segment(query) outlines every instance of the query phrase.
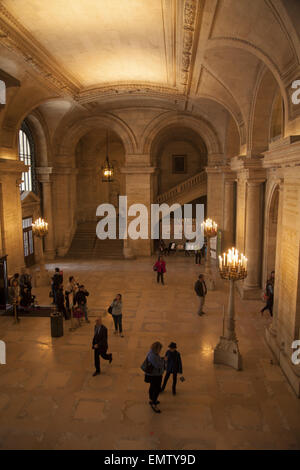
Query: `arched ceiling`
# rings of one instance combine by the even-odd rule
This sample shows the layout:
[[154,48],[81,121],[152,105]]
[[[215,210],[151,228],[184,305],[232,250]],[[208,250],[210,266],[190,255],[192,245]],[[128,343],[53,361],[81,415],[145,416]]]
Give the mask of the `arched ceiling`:
[[[201,109],[205,110],[203,99],[215,104],[215,108],[209,105],[210,122],[221,121],[225,109],[238,125],[242,145],[245,140],[253,106],[253,93],[261,70],[266,66],[275,77],[286,104],[288,100],[288,88],[300,70],[299,26],[296,13],[300,14],[300,2],[296,0],[66,0],[1,0],[0,5],[0,46],[22,57],[27,69],[29,68],[61,98],[71,100],[85,111],[95,113],[118,107],[135,106],[160,106],[182,112],[199,113]],[[8,67],[8,73],[14,69],[8,54],[0,54],[0,68]],[[50,114],[58,106],[58,112],[62,115],[61,101],[57,100],[44,110]],[[295,110],[288,108],[291,116]]]

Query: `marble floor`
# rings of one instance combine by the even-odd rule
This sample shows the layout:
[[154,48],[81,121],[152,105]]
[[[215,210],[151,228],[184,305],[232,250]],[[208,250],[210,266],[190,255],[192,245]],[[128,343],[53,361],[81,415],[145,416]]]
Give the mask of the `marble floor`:
[[[216,291],[208,293],[205,309],[207,315],[200,317],[196,316],[197,300],[192,287],[199,271],[193,259],[170,257],[167,261],[166,286],[157,285],[152,271],[153,259],[126,261],[107,260],[102,262],[79,263],[62,261],[47,266],[52,269],[57,265],[64,269],[65,279],[71,272],[90,290],[89,305],[91,324],[85,324],[73,333],[69,331],[69,322],[65,322],[65,336],[51,339],[49,318],[23,318],[16,326],[10,317],[0,317],[0,336],[7,344],[7,365],[0,365],[0,449],[203,449],[300,449],[300,404],[278,366],[273,363],[271,354],[264,340],[264,330],[270,320],[266,317],[262,318],[259,312],[262,306],[261,301],[241,301],[236,294],[237,330],[245,370],[238,372],[228,367],[213,364],[213,350],[222,332],[223,305],[227,303],[228,285],[219,279]],[[140,367],[151,343],[156,340],[162,341],[165,351],[170,341],[176,341],[182,354],[185,382],[179,382],[176,396],[172,395],[169,383],[167,391],[161,396],[161,415],[155,414],[148,404],[147,388]],[[101,313],[109,332],[109,348],[114,358],[111,365],[103,361],[101,376],[93,377],[93,353],[91,349],[94,320]],[[121,292],[124,297],[124,338],[114,337],[111,317],[105,311],[115,294]],[[41,304],[48,305],[49,287],[34,289]]]

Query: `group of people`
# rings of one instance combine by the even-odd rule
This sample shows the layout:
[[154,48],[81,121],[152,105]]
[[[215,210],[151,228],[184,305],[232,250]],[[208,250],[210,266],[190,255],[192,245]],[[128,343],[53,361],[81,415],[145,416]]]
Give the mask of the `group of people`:
[[86,290],[85,286],[79,283],[75,280],[74,276],[70,276],[65,290],[64,287],[63,272],[59,268],[55,268],[55,272],[52,278],[51,291],[51,295],[53,298],[53,304],[55,304],[57,311],[61,313],[67,321],[72,316],[77,322],[77,326],[79,326],[81,318],[85,317],[85,322],[90,323],[88,316],[87,299],[90,293]]
[[[158,341],[153,343],[148,353],[144,362],[141,367],[145,374],[145,382],[149,384],[149,404],[156,413],[162,412],[158,407],[160,403],[158,400],[159,394],[163,393],[172,374],[173,379],[172,384],[172,394],[176,396],[177,375],[183,373],[181,356],[177,349],[176,343],[171,342],[163,358],[160,355],[162,348],[162,344]],[[103,323],[101,317],[96,319],[92,344],[92,348],[94,351],[94,357],[95,371],[93,377],[100,375],[101,371],[100,357],[111,364],[113,359],[112,353],[108,353],[108,331],[106,327]],[[183,375],[180,381],[184,381]],[[165,371],[164,378],[162,377]]]
[[[176,396],[177,375],[183,373],[181,355],[177,350],[177,346],[175,342],[171,342],[168,347],[168,349],[163,357],[160,355],[162,348],[162,344],[158,341],[153,343],[141,367],[145,375],[144,381],[149,384],[149,404],[155,413],[161,413],[161,409],[157,406],[161,403],[158,399],[159,395],[164,392],[165,389],[171,373],[173,377],[172,388],[172,394]],[[183,375],[180,380],[184,380]],[[163,377],[164,371],[165,372],[164,379]]]
[[21,275],[18,273],[16,273],[8,280],[9,300],[11,303],[15,302],[19,307],[26,308],[33,306],[35,302],[36,297],[32,293],[32,278],[27,269],[22,267]]

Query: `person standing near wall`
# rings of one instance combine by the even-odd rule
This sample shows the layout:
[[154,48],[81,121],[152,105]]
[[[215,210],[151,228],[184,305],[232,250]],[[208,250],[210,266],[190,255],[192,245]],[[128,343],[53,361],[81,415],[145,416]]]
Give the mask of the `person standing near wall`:
[[274,289],[275,273],[273,270],[271,273],[270,279],[267,280],[265,292],[264,297],[265,295],[266,304],[265,306],[261,311],[262,316],[265,310],[269,310],[271,318],[273,316],[273,312],[274,294]]

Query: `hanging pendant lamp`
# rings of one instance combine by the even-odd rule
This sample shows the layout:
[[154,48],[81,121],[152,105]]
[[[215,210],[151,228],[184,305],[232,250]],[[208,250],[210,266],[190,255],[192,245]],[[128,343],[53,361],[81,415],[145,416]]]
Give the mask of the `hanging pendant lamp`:
[[102,165],[102,182],[111,182],[113,181],[114,169],[112,165],[111,165],[109,161],[108,150],[108,129],[106,132],[106,159],[104,165],[103,167]]

